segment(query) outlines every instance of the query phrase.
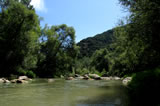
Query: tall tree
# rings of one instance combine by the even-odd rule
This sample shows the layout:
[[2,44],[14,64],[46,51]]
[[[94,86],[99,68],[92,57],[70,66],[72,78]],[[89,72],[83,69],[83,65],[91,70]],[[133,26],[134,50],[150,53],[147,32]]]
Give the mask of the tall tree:
[[41,48],[41,52],[45,58],[44,59],[44,60],[39,63],[39,70],[42,70],[40,74],[40,76],[47,77],[52,77],[59,74],[60,73],[62,74],[67,73],[67,72],[72,70],[72,66],[76,57],[77,53],[77,48],[75,42],[75,32],[73,28],[63,24],[63,25],[49,27],[47,26],[43,29],[42,38],[46,39],[47,40],[42,40],[41,44],[42,44]]
[[135,55],[137,55],[139,60],[139,63],[138,63],[141,68],[140,70],[144,68],[153,68],[159,66],[160,60],[160,45],[158,44],[160,40],[160,29],[159,31],[160,23],[160,1],[158,0],[120,0],[120,2],[123,6],[127,8],[131,14],[129,17],[129,24],[127,28],[126,29],[127,38],[130,43],[129,42],[129,46],[131,46],[132,50],[136,51],[139,47],[141,50],[136,52]]
[[[23,67],[25,63],[29,64],[29,63],[25,61],[30,61],[28,60],[30,59],[26,59],[28,56],[35,52],[36,45],[38,42],[38,34],[40,30],[38,16],[36,15],[34,10],[31,10],[21,3],[17,2],[14,2],[6,7],[4,10],[0,12],[0,66],[1,72],[0,70],[0,75],[4,77],[4,76],[8,76],[11,74],[17,74],[19,67]],[[30,62],[30,64],[32,64],[31,61]]]

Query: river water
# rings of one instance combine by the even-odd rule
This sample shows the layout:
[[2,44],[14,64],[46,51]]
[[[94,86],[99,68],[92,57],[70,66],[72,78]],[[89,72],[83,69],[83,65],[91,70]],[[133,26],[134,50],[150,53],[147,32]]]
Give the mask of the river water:
[[77,80],[68,81],[60,79],[56,79],[52,82],[48,82],[48,80],[46,79],[36,79],[29,83],[25,84],[0,84],[0,106],[125,106],[127,98],[125,91],[125,87],[122,85],[121,81],[103,81],[101,80],[97,81]]

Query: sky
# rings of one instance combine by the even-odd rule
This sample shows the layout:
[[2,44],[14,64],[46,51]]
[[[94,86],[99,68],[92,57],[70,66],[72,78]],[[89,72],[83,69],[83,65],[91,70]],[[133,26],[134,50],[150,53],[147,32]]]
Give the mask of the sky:
[[66,24],[69,26],[75,27],[74,28],[76,32],[76,42],[78,42],[83,39],[89,37],[90,37],[108,30],[111,29],[117,25],[119,19],[122,19],[127,13],[123,11],[123,9],[119,3],[118,0],[32,0],[31,3],[35,8],[38,15],[44,19],[45,20],[41,21],[41,25],[42,27],[46,24],[50,25],[48,26],[55,25]]

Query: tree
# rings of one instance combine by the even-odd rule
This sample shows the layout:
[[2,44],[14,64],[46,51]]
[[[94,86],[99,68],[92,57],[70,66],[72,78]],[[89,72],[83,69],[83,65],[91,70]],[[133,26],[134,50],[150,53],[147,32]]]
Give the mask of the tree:
[[71,72],[72,71],[72,67],[74,63],[74,61],[77,55],[77,47],[75,43],[75,32],[73,28],[71,27],[67,27],[67,25],[63,24],[64,25],[54,26],[50,26],[52,27],[45,26],[45,27],[42,31],[42,38],[46,39],[47,40],[42,40],[41,44],[42,44],[41,48],[41,52],[44,57],[44,60],[40,62],[39,63],[39,69],[37,70],[41,70],[38,74],[43,77],[51,77],[69,72],[69,71]]
[[30,5],[31,0],[0,0],[0,6],[2,10],[7,8],[11,5],[16,2],[16,3],[20,3],[27,7],[28,9],[33,10],[34,9],[32,5]]
[[100,72],[102,72],[105,68],[106,71],[110,70],[108,68],[109,63],[108,65],[108,53],[109,53],[107,49],[103,49],[96,51],[92,56],[92,63],[90,63],[94,66],[95,66],[96,69]]
[[129,17],[129,23],[127,29],[126,28],[127,34],[127,38],[130,43],[130,45],[132,44],[134,45],[132,49],[132,50],[136,51],[137,47],[138,48],[142,49],[134,54],[138,56],[139,66],[136,67],[141,67],[141,68],[137,70],[141,70],[149,68],[154,68],[158,66],[159,66],[160,60],[160,46],[158,43],[160,40],[160,29],[159,31],[160,23],[160,16],[159,18],[160,10],[160,1],[158,0],[144,0],[146,1],[140,0],[120,0],[120,3],[128,9],[131,14]]
[[[13,2],[0,12],[0,66],[1,72],[0,70],[0,75],[4,77],[6,76],[10,76],[12,74],[18,74],[19,67],[20,68],[31,68],[35,67],[36,59],[34,58],[32,58],[38,48],[38,44],[37,46],[38,40],[38,34],[40,31],[38,16],[35,13],[34,9],[29,9],[24,5],[21,3],[17,2]],[[3,0],[0,2],[2,3]],[[27,67],[30,66],[32,67]]]

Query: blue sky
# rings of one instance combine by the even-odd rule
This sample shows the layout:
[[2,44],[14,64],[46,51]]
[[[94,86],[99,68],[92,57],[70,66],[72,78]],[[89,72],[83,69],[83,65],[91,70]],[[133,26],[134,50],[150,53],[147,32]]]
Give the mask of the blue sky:
[[46,24],[51,25],[55,25],[66,24],[69,26],[75,27],[74,28],[76,32],[76,42],[77,42],[85,38],[96,35],[96,34],[101,33],[114,27],[115,27],[118,22],[118,20],[125,16],[126,16],[126,14],[123,10],[119,4],[118,0],[32,0],[31,4],[36,8],[36,11],[38,15],[44,18],[45,19],[41,22],[41,26],[43,26]]

